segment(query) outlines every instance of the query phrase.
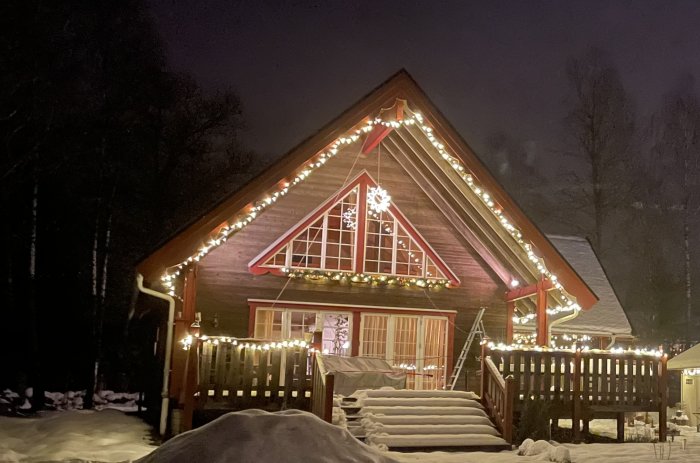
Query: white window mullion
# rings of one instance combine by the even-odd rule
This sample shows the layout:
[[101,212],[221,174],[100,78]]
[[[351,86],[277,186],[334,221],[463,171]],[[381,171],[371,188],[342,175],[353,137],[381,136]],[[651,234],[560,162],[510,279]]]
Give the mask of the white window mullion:
[[415,390],[421,390],[423,386],[423,376],[424,372],[423,370],[425,363],[424,359],[425,353],[424,338],[425,340],[425,325],[423,316],[419,316],[417,322],[417,333],[416,361]]
[[398,222],[394,217],[393,226],[392,252],[392,275],[396,275],[397,252],[398,230]]
[[386,349],[386,359],[391,365],[395,365],[394,358],[394,352],[395,330],[395,315],[388,315],[387,326]]
[[282,312],[282,340],[290,339],[291,335],[291,318],[290,313],[287,309]]
[[326,263],[326,245],[327,241],[328,219],[328,212],[323,217],[322,229],[321,250],[321,264],[320,268],[322,269],[327,268]]
[[293,240],[287,244],[286,251],[286,256],[285,260],[286,264],[284,265],[288,268],[292,268],[292,254]]

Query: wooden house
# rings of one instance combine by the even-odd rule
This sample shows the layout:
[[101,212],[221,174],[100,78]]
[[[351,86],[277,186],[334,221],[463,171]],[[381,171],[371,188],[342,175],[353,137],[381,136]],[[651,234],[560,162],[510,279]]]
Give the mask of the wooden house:
[[[582,311],[595,311],[597,296],[555,246],[523,212],[407,72],[401,70],[233,194],[208,211],[140,263],[138,269],[150,290],[167,294],[175,301],[175,341],[183,338],[198,325],[203,334],[274,341],[311,339],[314,332],[320,333],[319,349],[334,354],[382,358],[410,373],[409,387],[429,389],[444,387],[479,309],[485,308],[484,325],[490,338],[511,344],[515,333],[533,334],[532,343],[548,346],[551,332],[565,334],[564,318],[571,319]],[[180,392],[185,354],[176,348],[170,394],[176,398]],[[598,336],[610,332],[599,326]]]

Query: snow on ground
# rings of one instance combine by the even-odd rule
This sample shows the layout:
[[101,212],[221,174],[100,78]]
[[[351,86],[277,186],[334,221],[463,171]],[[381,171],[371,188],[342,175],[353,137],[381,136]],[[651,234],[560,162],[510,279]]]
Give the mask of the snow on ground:
[[[561,444],[569,449],[572,463],[636,463],[651,462],[662,459],[655,457],[655,446],[651,443],[627,443],[621,444]],[[481,452],[459,453],[448,453],[442,452],[403,454],[395,452],[386,453],[402,463],[511,463],[547,460],[543,455],[529,456],[518,456],[516,451],[506,451],[495,453]],[[663,447],[665,460],[689,463],[700,463],[700,435],[694,427],[684,426],[678,426],[681,435],[675,437],[673,442],[656,444],[656,455],[659,456]],[[591,433],[612,437],[616,437],[616,420],[592,420],[590,424]],[[570,421],[560,420],[560,427],[570,427]],[[686,448],[682,449],[684,438]],[[670,459],[668,453],[670,447]]]
[[[69,411],[44,413],[38,418],[16,418],[0,417],[0,462],[47,462],[51,461],[92,462],[122,462],[144,457],[139,463],[214,463],[231,461],[265,463],[269,461],[386,462],[393,460],[402,463],[521,463],[547,460],[544,455],[518,456],[517,451],[453,453],[438,452],[424,453],[407,453],[387,452],[380,454],[350,437],[344,430],[326,424],[312,416],[291,410],[274,415],[251,411],[235,414],[239,417],[222,427],[213,423],[199,429],[172,439],[157,449],[148,443],[150,427],[138,419],[114,410],[98,411]],[[572,463],[639,463],[656,461],[653,443],[626,443],[622,444],[562,444],[569,450]],[[657,457],[663,447],[666,458],[670,447],[670,461],[693,463],[700,463],[700,434],[692,427],[679,427],[681,432],[672,443],[656,444]],[[590,429],[597,434],[614,436],[616,427],[615,420],[593,420]],[[312,460],[307,453],[319,454],[325,460]],[[684,438],[687,449],[682,449]]]
[[271,413],[260,410],[247,410],[229,413],[199,428],[177,436],[165,443],[152,453],[141,459],[137,463],[191,463],[195,462],[210,463],[264,463],[268,462],[341,463],[397,463],[393,459],[357,440],[346,430],[330,424],[307,412],[293,410]]
[[4,417],[0,416],[0,462],[27,462],[74,461],[123,462],[138,458],[154,450],[155,446],[149,444],[150,427],[139,419],[115,410],[93,411],[72,411],[44,412],[33,418]]

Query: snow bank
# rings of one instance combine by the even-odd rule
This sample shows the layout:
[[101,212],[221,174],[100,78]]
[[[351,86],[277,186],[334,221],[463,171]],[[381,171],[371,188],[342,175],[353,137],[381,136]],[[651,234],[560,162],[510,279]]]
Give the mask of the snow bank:
[[569,450],[562,446],[555,446],[544,440],[533,441],[532,439],[525,439],[518,449],[518,455],[529,456],[540,456],[544,459],[558,463],[571,463],[571,459]]
[[294,410],[270,413],[259,410],[248,410],[227,414],[197,429],[178,435],[150,454],[139,460],[138,463],[187,463],[200,462],[204,463],[289,462],[297,461],[307,463],[338,462],[395,463],[395,460],[361,443],[345,430],[325,422],[310,413]]
[[[108,390],[93,394],[93,402],[95,410],[100,410],[109,408],[124,411],[138,411],[139,393],[116,392]],[[33,395],[33,388],[27,388],[22,395],[9,389],[0,392],[0,415],[25,415],[33,412],[30,400]],[[44,404],[46,408],[53,410],[82,410],[84,405],[86,390],[79,391],[55,392],[45,391],[44,396]]]
[[121,412],[113,410],[103,411],[80,411],[46,412],[31,418],[0,417],[0,462],[39,462],[69,460],[112,462],[121,462],[138,458],[152,451],[155,447],[149,444],[150,427],[137,418],[125,415]]

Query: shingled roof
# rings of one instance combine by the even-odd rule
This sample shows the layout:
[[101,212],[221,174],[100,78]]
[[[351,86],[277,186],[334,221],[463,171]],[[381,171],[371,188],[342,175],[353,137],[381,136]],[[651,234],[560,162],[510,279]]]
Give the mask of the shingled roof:
[[550,241],[594,292],[600,300],[593,306],[593,310],[583,311],[574,319],[559,326],[559,330],[568,332],[595,335],[605,335],[632,336],[632,329],[624,310],[602,266],[589,241],[583,237],[569,236],[547,235]]

